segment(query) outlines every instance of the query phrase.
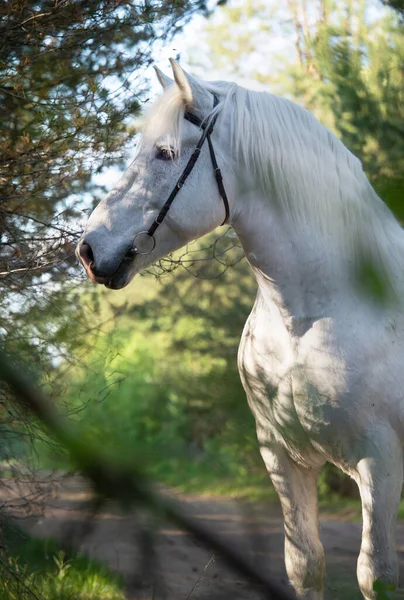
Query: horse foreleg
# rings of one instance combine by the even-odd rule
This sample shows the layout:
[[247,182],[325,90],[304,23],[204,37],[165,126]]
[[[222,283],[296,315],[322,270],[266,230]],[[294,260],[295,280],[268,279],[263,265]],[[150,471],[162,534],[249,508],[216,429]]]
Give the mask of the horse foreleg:
[[[403,458],[401,445],[393,432],[389,431],[380,436],[375,435],[369,443],[368,456],[360,460],[357,466],[357,480],[360,491],[362,505],[363,525],[361,549],[357,566],[357,573],[359,586],[366,600],[374,600],[387,597],[386,592],[389,587],[396,587],[398,580],[398,568],[395,547],[395,527],[403,480]],[[385,589],[377,591],[380,587]]]
[[325,571],[324,551],[319,537],[317,499],[317,486],[318,470],[306,469],[299,466],[287,455],[286,451],[279,447],[274,448],[262,446],[260,450],[270,476],[281,502],[284,517],[285,537],[285,559],[287,574],[295,589],[298,598],[308,600],[323,600],[323,583]]

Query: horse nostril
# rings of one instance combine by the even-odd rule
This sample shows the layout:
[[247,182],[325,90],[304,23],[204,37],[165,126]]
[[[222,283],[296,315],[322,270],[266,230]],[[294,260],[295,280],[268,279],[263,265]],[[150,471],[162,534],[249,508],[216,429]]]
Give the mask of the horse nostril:
[[83,242],[80,246],[79,250],[79,254],[82,261],[85,267],[90,268],[94,265],[94,257],[93,252],[90,245],[87,243]]

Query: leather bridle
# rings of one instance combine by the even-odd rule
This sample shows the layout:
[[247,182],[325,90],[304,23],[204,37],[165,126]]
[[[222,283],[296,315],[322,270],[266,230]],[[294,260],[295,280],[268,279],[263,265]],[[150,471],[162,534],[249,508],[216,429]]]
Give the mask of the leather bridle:
[[[132,247],[127,254],[132,256],[137,254],[146,255],[150,253],[154,250],[156,243],[154,235],[166,216],[175,198],[193,169],[200,155],[201,150],[206,139],[208,144],[213,168],[219,192],[224,204],[225,210],[225,218],[221,225],[225,224],[229,217],[229,204],[226,192],[224,187],[222,174],[217,162],[212,142],[211,137],[218,115],[217,112],[209,121],[204,121],[192,113],[187,111],[184,115],[185,119],[203,130],[202,134],[184,170],[178,180],[174,188],[154,221],[148,230],[142,231],[137,233],[134,238]],[[135,242],[142,235],[147,235],[153,241],[150,249],[146,251],[139,251]],[[218,105],[218,99],[214,94],[214,100],[213,109]]]

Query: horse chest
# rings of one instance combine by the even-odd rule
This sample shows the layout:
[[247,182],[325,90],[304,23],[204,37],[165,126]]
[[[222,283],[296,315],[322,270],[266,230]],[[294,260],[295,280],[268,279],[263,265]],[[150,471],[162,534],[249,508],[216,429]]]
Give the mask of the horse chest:
[[330,411],[338,407],[338,396],[344,388],[345,364],[328,351],[321,331],[315,331],[312,327],[303,337],[298,339],[290,334],[283,321],[258,310],[253,310],[245,327],[239,349],[239,368],[242,381],[247,394],[249,404],[256,421],[258,439],[261,444],[280,443],[301,463],[312,463],[316,454],[313,443],[327,428]]

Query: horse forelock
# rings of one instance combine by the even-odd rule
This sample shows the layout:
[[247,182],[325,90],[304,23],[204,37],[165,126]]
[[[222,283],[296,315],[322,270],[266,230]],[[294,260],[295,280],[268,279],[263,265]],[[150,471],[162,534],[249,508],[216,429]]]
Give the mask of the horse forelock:
[[145,114],[142,125],[142,135],[147,148],[151,149],[160,138],[165,137],[168,144],[174,148],[177,152],[181,151],[182,128],[184,117],[185,109],[182,97],[179,89],[175,84],[165,90],[164,94],[159,97]]
[[[151,149],[160,138],[166,138],[166,142],[172,146],[177,152],[181,152],[185,107],[182,95],[178,87],[174,84],[167,88],[164,92],[153,104],[143,117],[141,129],[144,141],[147,147]],[[199,81],[200,85],[212,93],[212,99],[214,94],[221,98],[225,95],[226,91],[230,88],[238,87],[234,84],[230,84],[226,82],[218,82],[214,83]],[[200,115],[202,119],[207,121],[222,109],[223,101],[218,105],[204,115]]]

